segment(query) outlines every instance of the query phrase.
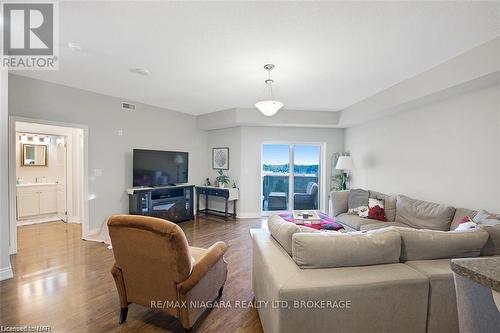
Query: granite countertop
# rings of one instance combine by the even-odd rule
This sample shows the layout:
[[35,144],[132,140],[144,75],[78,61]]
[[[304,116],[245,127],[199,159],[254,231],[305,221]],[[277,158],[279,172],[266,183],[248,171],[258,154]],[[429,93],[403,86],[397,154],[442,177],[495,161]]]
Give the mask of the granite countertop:
[[490,288],[500,293],[500,257],[489,257],[487,258],[475,258],[453,259],[452,258],[451,265],[452,270],[457,274],[467,278],[486,287]]

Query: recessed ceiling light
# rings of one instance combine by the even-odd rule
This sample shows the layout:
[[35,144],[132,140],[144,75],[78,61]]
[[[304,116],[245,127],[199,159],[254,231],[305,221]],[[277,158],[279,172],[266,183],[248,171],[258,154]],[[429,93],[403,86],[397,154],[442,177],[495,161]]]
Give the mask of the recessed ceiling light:
[[71,49],[73,51],[81,51],[82,49],[82,48],[81,44],[72,42],[70,42],[67,44],[70,50]]
[[148,70],[144,68],[129,68],[130,72],[141,75],[146,76],[150,74],[149,70]]

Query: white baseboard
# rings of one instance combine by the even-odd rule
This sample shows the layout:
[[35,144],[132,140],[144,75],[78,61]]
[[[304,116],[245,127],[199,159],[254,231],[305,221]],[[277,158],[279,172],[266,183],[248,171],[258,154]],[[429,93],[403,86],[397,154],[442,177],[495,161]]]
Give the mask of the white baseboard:
[[103,243],[104,241],[101,236],[100,233],[100,229],[97,228],[95,229],[90,230],[88,235],[84,237],[82,237],[82,239],[90,241],[100,242]]
[[48,215],[50,216],[35,217],[16,221],[16,226],[23,226],[42,223],[53,222],[61,221],[59,217],[56,215]]
[[9,264],[9,267],[7,267],[0,269],[0,281],[12,278],[13,277],[13,273],[12,268]]
[[258,218],[262,217],[261,213],[248,213],[242,212],[237,215],[238,218]]

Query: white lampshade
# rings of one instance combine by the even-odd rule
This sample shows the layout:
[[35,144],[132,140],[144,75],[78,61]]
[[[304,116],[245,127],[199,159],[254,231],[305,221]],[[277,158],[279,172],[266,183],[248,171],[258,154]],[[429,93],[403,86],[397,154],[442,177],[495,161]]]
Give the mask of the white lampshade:
[[281,102],[273,100],[264,100],[256,103],[255,106],[263,115],[267,116],[271,116],[275,114],[282,108],[284,104]]
[[350,170],[354,169],[354,165],[351,156],[340,156],[338,159],[336,166],[336,169],[343,170]]

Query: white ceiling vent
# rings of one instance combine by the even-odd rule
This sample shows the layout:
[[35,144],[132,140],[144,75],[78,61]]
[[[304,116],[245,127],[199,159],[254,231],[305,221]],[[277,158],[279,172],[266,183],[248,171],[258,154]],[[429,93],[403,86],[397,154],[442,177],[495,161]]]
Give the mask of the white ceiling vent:
[[122,102],[122,109],[127,110],[132,110],[130,111],[136,110],[136,105],[134,104],[129,103],[125,102]]

